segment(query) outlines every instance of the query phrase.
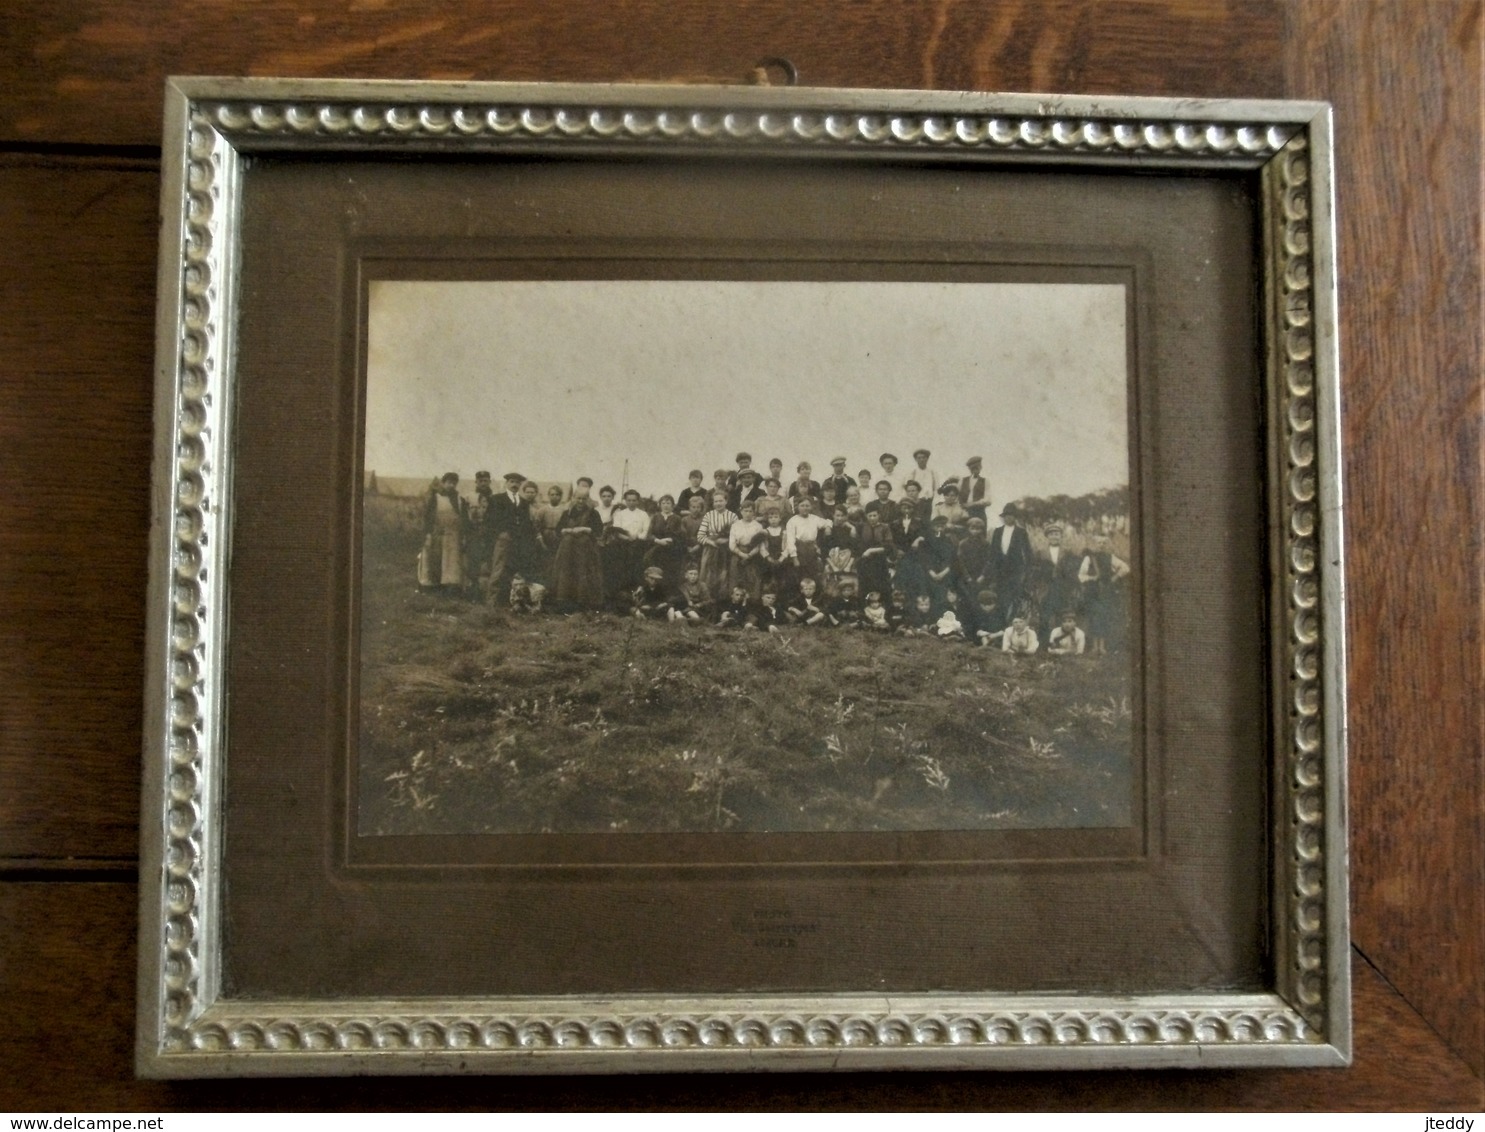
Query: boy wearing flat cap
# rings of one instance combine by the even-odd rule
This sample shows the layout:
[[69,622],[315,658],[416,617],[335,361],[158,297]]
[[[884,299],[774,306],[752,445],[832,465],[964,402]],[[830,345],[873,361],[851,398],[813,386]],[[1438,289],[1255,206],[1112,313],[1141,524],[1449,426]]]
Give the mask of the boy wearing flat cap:
[[1046,641],[1052,630],[1059,622],[1064,611],[1076,608],[1080,594],[1079,571],[1081,556],[1070,553],[1063,545],[1064,529],[1062,523],[1054,519],[1043,524],[1043,533],[1047,546],[1036,554],[1033,589],[1039,598],[1038,618],[1040,635]]

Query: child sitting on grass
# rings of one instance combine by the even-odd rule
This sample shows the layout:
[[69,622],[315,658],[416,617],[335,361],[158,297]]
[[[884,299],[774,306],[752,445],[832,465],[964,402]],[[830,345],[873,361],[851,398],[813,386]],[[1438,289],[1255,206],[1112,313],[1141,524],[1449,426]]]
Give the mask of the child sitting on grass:
[[859,628],[863,620],[862,608],[857,597],[857,583],[854,576],[844,576],[838,579],[839,593],[829,604],[829,622],[833,627],[850,628]]
[[863,611],[863,626],[869,630],[880,631],[888,631],[892,628],[887,607],[883,604],[880,592],[872,591],[866,595],[865,605]]
[[719,628],[757,628],[747,590],[744,586],[733,586],[729,600],[722,606],[716,623]]
[[934,633],[939,640],[952,642],[956,641],[961,642],[965,640],[965,633],[954,609],[945,609],[935,624]]
[[828,615],[821,603],[815,579],[806,575],[800,581],[798,590],[788,604],[786,612],[790,622],[814,626],[828,624]]
[[936,619],[932,607],[931,597],[926,593],[915,596],[904,614],[898,629],[899,634],[905,636],[934,636]]
[[511,611],[517,613],[541,613],[546,589],[540,583],[528,582],[520,575],[515,575],[512,579],[509,601]]
[[1048,642],[1048,652],[1055,655],[1083,655],[1086,647],[1086,633],[1076,625],[1075,614],[1071,611],[1064,611],[1061,615],[1061,624],[1050,631]]
[[774,588],[765,586],[761,593],[760,604],[753,610],[758,629],[773,633],[778,632],[787,624],[785,612],[778,602],[778,596]]
[[687,567],[673,607],[672,618],[678,620],[683,620],[689,624],[702,624],[711,620],[714,603],[705,585],[701,582],[699,568],[694,565]]
[[666,620],[670,619],[674,603],[671,592],[665,581],[663,569],[657,566],[650,566],[644,570],[642,584],[634,591],[634,616],[641,619]]
[[1019,611],[1012,621],[1011,625],[1004,633],[1002,644],[1002,651],[1018,655],[1034,655],[1038,649],[1038,639],[1035,630],[1029,627],[1027,617]]
[[895,632],[901,630],[913,606],[913,602],[902,588],[894,581],[890,593],[890,599],[885,602],[888,612],[889,627]]
[[998,605],[998,598],[994,590],[985,589],[978,592],[976,606],[971,608],[971,635],[978,646],[998,648],[1002,645],[1004,634],[1004,616]]

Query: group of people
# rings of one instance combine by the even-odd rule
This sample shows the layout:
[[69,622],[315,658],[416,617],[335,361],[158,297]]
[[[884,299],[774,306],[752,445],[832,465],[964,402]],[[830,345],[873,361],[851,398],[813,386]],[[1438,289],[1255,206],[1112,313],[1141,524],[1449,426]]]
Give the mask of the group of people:
[[424,542],[418,561],[419,584],[427,588],[479,596],[521,611],[600,609],[641,618],[773,632],[790,625],[925,636],[1024,653],[1102,653],[1123,647],[1129,568],[1099,533],[1077,554],[1063,549],[1063,524],[1053,520],[1042,526],[1047,548],[1035,553],[1014,506],[1003,507],[993,531],[986,520],[991,500],[979,457],[969,459],[964,473],[940,478],[925,448],[904,471],[892,453],[881,454],[880,470],[848,475],[843,456],[831,461],[832,475],[817,482],[807,461],[785,485],[780,460],[771,461],[766,476],[753,468],[750,454],[738,452],[735,469],[718,469],[709,488],[702,470],[691,471],[685,489],[652,500],[604,485],[593,498],[591,478],[547,489],[515,472],[507,473],[498,492],[488,471],[476,474],[474,498],[466,500],[452,471],[430,486],[424,505]]

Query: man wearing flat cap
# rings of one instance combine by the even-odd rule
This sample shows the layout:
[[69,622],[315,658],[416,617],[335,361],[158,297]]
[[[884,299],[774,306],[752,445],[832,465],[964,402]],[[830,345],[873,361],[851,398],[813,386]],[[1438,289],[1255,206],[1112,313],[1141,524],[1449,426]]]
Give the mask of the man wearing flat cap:
[[1080,594],[1079,575],[1081,556],[1069,553],[1063,545],[1064,529],[1060,521],[1053,519],[1046,522],[1042,527],[1047,546],[1037,552],[1033,572],[1032,588],[1039,601],[1039,627],[1043,639],[1048,639],[1052,630],[1058,626],[1065,611],[1076,608]]
[[507,472],[504,477],[504,491],[492,497],[486,519],[493,544],[486,594],[487,599],[498,604],[503,604],[507,596],[514,567],[513,547],[522,526],[529,526],[532,522],[529,512],[520,499],[520,488],[526,477],[517,472]]
[[973,456],[967,460],[967,473],[958,479],[960,503],[970,515],[988,521],[988,509],[990,502],[987,479],[980,473],[983,462],[980,456]]
[[742,503],[756,501],[765,494],[764,489],[760,486],[761,480],[759,473],[749,468],[743,468],[736,473],[736,482],[729,494],[729,509],[740,516]]
[[923,499],[931,500],[936,498],[942,480],[938,473],[929,466],[930,451],[925,448],[919,448],[913,452],[914,465],[903,474],[901,485],[905,487],[908,482],[917,482],[920,486]]
[[821,482],[822,495],[828,491],[833,491],[833,497],[838,504],[844,502],[848,491],[851,487],[856,486],[856,482],[849,476],[845,474],[846,458],[842,456],[838,456],[831,460],[832,470],[832,475]]

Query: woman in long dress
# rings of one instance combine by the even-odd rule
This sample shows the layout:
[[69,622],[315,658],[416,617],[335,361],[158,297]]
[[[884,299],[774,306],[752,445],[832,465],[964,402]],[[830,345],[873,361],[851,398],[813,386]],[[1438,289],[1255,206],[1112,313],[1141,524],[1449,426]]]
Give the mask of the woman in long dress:
[[952,577],[957,548],[954,542],[947,534],[947,522],[943,516],[937,514],[931,522],[928,536],[924,546],[923,564],[927,572],[929,591],[936,609],[940,609],[945,605],[947,594],[954,584]]
[[1084,609],[1088,624],[1087,635],[1088,651],[1100,655],[1122,648],[1126,616],[1124,598],[1125,580],[1131,571],[1129,565],[1112,552],[1108,535],[1095,534],[1089,548],[1085,550],[1079,567],[1078,578],[1082,592]]
[[659,567],[663,572],[666,584],[672,587],[678,585],[681,579],[686,555],[686,539],[681,516],[675,512],[673,498],[667,494],[661,496],[658,502],[659,512],[651,518],[650,535],[650,547],[645,556],[644,565]]
[[459,476],[450,471],[444,475],[435,489],[430,491],[424,506],[424,543],[418,558],[418,582],[421,587],[451,593],[463,586],[465,579],[463,559],[465,531],[468,519],[467,505],[458,492]]
[[682,577],[687,569],[696,568],[699,576],[701,554],[703,547],[699,540],[700,530],[707,512],[707,497],[698,493],[692,495],[688,501],[687,508],[681,519],[682,540],[684,548],[684,557],[681,567]]
[[879,510],[871,513],[863,513],[860,525],[860,540],[861,548],[857,563],[861,592],[866,593],[876,592],[884,596],[891,592],[890,562],[895,548],[890,525]]
[[734,589],[741,588],[747,592],[749,601],[757,601],[761,593],[762,559],[765,553],[766,536],[765,529],[755,518],[755,506],[750,500],[740,504],[740,517],[729,529],[728,546],[731,555],[732,585]]
[[598,541],[603,529],[602,519],[589,498],[592,482],[588,477],[581,477],[576,484],[573,501],[557,524],[559,542],[553,566],[553,589],[556,602],[560,608],[599,609],[604,603],[603,573],[599,554]]
[[860,593],[858,571],[862,544],[858,530],[850,520],[844,508],[837,507],[833,516],[833,522],[824,556],[824,591],[827,597],[836,598],[841,594],[843,585],[848,580]]
[[713,507],[703,517],[698,534],[698,541],[702,547],[700,566],[700,580],[716,602],[725,602],[730,596],[732,587],[729,540],[731,526],[739,517],[727,508],[728,498],[724,491],[713,492]]
[[544,586],[548,583],[547,560],[541,541],[536,509],[538,505],[539,486],[535,480],[527,480],[522,485],[519,495],[520,502],[511,550],[511,557],[514,570],[522,576],[526,582]]
[[606,568],[607,596],[611,602],[626,603],[634,590],[643,582],[644,559],[652,525],[651,515],[640,506],[640,495],[636,489],[629,488],[624,493],[622,506],[615,508],[610,517],[606,550]]

